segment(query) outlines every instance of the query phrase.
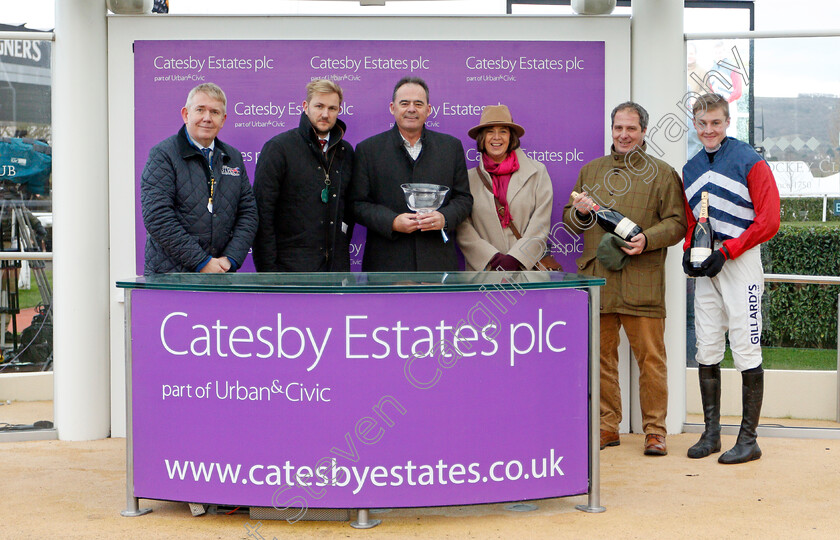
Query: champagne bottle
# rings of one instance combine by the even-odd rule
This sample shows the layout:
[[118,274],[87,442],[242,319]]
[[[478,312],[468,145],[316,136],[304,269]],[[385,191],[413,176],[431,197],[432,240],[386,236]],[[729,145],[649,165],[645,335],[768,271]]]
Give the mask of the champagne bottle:
[[699,269],[706,260],[712,254],[713,240],[713,232],[708,217],[709,206],[708,197],[708,192],[704,191],[701,194],[700,211],[698,221],[695,226],[692,237],[690,247],[690,264],[692,268]]
[[[629,242],[633,237],[642,232],[642,228],[619,212],[615,210],[601,208],[598,204],[594,204],[592,209],[598,223],[603,229],[616,235]],[[580,194],[574,191],[571,194],[574,199]]]

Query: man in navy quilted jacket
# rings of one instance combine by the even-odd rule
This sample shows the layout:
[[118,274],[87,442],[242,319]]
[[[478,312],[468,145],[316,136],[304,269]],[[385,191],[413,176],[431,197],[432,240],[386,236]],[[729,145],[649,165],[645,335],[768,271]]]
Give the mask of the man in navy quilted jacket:
[[234,271],[240,267],[247,255],[257,230],[257,208],[240,152],[216,138],[226,119],[226,97],[221,88],[212,83],[204,83],[191,89],[181,113],[185,125],[177,133],[153,147],[142,174],[141,187],[142,218],[147,231],[144,274],[179,272],[221,273]]

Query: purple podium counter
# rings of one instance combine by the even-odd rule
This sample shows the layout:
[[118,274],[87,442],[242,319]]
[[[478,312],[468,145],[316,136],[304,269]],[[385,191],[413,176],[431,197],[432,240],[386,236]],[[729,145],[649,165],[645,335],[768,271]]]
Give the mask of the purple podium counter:
[[370,527],[367,509],[498,503],[588,494],[588,504],[577,507],[585,511],[604,511],[599,502],[598,422],[599,368],[598,289],[605,281],[573,274],[540,272],[166,275],[116,283],[126,290],[127,472],[127,516],[145,513],[138,505],[139,498],[283,510],[300,520],[308,509],[359,509],[356,526]]

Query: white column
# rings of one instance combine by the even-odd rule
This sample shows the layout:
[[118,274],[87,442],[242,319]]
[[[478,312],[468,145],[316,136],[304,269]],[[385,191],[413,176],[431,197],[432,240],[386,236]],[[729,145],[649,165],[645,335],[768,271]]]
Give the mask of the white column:
[[52,120],[53,146],[54,282],[54,354],[55,422],[61,440],[90,440],[108,437],[110,430],[109,385],[108,186],[107,64],[105,3],[100,0],[55,0],[55,40],[53,52]]
[[[646,108],[650,115],[647,136],[649,153],[671,164],[680,174],[685,161],[687,117],[679,102],[686,93],[686,64],[683,34],[683,2],[672,0],[633,0],[632,5],[631,33],[632,37],[632,72],[631,91],[632,99]],[[686,279],[681,267],[681,243],[670,249],[666,263],[666,308],[667,312],[665,341],[668,357],[668,381],[669,395],[667,427],[669,433],[681,433],[685,417],[685,399]],[[638,377],[636,372],[632,378],[631,391],[636,394],[631,411],[631,430],[641,432],[641,419],[637,399]]]

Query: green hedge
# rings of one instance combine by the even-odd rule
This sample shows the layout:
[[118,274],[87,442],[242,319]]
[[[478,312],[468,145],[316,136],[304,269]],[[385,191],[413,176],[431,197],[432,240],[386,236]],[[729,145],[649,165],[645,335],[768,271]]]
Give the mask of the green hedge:
[[[823,198],[783,198],[781,201],[781,222],[822,221],[823,203]],[[840,221],[840,216],[834,215],[833,211],[835,198],[829,196],[826,217],[826,221]]]
[[[763,328],[762,343],[767,346],[837,348],[837,315],[839,286],[767,283],[763,303]],[[807,227],[797,227],[783,224],[775,237],[761,247],[765,273],[828,276],[840,276],[840,228],[827,226]]]

